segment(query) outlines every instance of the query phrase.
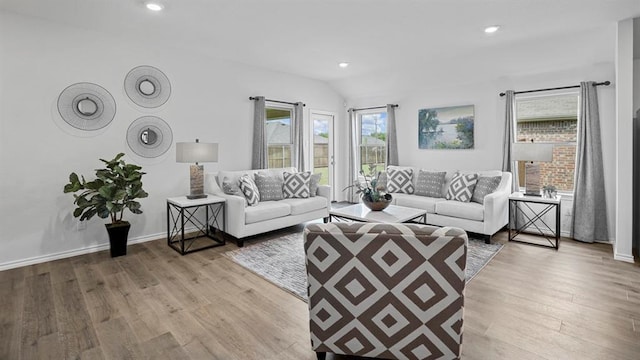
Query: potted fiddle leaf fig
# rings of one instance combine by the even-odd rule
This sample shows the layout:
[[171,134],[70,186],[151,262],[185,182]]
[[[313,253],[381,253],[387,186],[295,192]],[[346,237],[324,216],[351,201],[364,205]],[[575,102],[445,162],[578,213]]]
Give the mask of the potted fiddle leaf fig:
[[88,220],[97,215],[101,218],[110,218],[111,222],[105,225],[109,236],[111,257],[126,255],[128,233],[131,225],[128,221],[122,220],[126,209],[135,214],[142,214],[141,205],[136,199],[148,197],[148,193],[143,190],[141,179],[145,173],[140,171],[142,167],[132,164],[127,164],[122,158],[125,153],[119,153],[113,160],[99,159],[105,164],[105,168],[95,170],[96,179],[87,182],[83,176],[79,177],[74,171],[69,175],[69,183],[64,186],[64,193],[74,193],[74,203],[76,207],[73,213],[74,217],[78,218],[82,221]]

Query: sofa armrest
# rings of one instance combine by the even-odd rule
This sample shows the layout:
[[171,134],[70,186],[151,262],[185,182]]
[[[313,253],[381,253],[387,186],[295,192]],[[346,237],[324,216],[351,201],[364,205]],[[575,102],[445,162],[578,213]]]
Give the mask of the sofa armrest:
[[214,195],[224,198],[226,200],[225,217],[225,233],[238,237],[245,225],[245,210],[246,202],[245,198],[237,195],[231,195],[221,192]]
[[317,192],[317,196],[321,196],[327,199],[327,207],[329,211],[331,207],[331,187],[328,185],[319,185],[318,188]]
[[508,199],[511,191],[499,191],[486,195],[484,199],[484,223],[485,233],[492,235],[503,227],[508,223],[508,209],[509,203]]

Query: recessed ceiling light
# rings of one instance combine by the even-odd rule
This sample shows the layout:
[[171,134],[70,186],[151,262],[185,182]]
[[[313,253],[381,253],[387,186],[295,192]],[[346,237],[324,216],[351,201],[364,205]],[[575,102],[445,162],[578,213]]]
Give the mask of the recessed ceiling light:
[[162,4],[150,2],[145,4],[146,8],[153,11],[159,11],[163,10],[164,6]]
[[341,62],[337,65],[341,68],[345,68],[349,66],[349,63],[347,62]]
[[494,33],[498,31],[500,27],[499,25],[494,25],[492,26],[486,27],[484,30],[484,32],[489,34]]

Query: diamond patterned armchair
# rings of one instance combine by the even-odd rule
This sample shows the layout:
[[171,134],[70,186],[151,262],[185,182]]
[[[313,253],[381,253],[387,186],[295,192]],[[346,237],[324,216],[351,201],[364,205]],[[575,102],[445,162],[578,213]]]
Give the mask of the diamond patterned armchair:
[[465,231],[455,228],[407,224],[351,223],[307,224],[304,233],[304,241],[309,289],[310,328],[312,348],[317,354],[318,359],[324,359],[327,353],[373,357],[385,359],[457,359],[460,355],[462,336],[466,256],[468,239]]

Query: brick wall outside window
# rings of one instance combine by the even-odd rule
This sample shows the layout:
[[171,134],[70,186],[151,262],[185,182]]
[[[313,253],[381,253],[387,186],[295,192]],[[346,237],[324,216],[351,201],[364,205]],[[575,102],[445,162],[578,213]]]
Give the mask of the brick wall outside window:
[[[528,142],[532,139],[536,142],[577,142],[577,120],[555,120],[539,121],[518,121],[517,126],[517,141]],[[554,185],[558,190],[565,191],[572,191],[574,186],[576,147],[575,145],[554,145],[553,156],[553,162],[543,162],[539,163],[541,172],[541,185]],[[524,163],[520,161],[519,167],[520,185],[524,187]]]

